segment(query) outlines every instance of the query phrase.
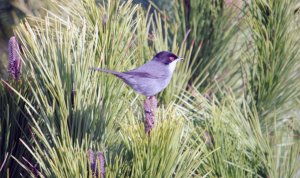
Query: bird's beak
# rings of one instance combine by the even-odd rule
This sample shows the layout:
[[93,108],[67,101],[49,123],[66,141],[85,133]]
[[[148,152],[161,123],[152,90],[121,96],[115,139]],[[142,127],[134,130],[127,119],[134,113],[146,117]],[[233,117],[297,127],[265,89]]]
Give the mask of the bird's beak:
[[180,57],[178,58],[176,59],[178,60],[183,60],[185,58]]

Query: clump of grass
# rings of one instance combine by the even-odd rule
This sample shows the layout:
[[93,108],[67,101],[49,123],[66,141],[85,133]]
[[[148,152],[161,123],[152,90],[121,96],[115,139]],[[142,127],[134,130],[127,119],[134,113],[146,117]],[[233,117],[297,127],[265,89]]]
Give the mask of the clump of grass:
[[[295,109],[299,105],[297,91],[298,85],[297,38],[286,33],[297,29],[292,14],[284,10],[293,6],[286,0],[280,2],[259,0],[241,7],[243,11],[234,10],[220,0],[214,3],[206,1],[190,1],[190,6],[178,1],[171,1],[175,7],[171,17],[167,12],[146,10],[131,2],[102,1],[97,4],[91,0],[70,2],[64,1],[53,1],[52,7],[43,18],[27,18],[18,28],[16,33],[22,46],[24,68],[21,80],[22,86],[11,84],[12,100],[8,101],[6,95],[1,95],[1,99],[7,118],[1,123],[0,132],[6,134],[7,122],[15,114],[22,113],[22,120],[31,128],[33,137],[18,136],[22,141],[22,151],[27,151],[31,154],[13,154],[13,158],[33,177],[38,175],[42,177],[92,177],[93,173],[102,171],[99,165],[91,168],[87,153],[90,149],[102,152],[105,160],[105,172],[107,177],[270,177],[295,177],[299,168],[299,143],[296,138],[299,136],[298,113]],[[90,67],[100,67],[120,71],[129,70],[142,64],[160,50],[170,50],[186,59],[179,65],[168,88],[158,96],[159,106],[156,117],[158,122],[149,135],[144,132],[142,102],[144,98],[137,95],[119,80],[111,76],[90,71]],[[10,112],[10,102],[14,102],[21,109],[14,113]],[[6,147],[1,153],[5,156],[10,147]],[[1,142],[8,140],[10,136],[1,137]],[[208,89],[210,94],[199,93]],[[0,90],[4,91],[4,85],[0,85]],[[27,160],[28,156],[32,156],[34,160]],[[236,48],[237,44],[242,44],[241,48]],[[5,163],[6,171],[10,165]],[[286,49],[292,49],[290,54]],[[172,24],[172,20],[179,23]],[[280,85],[285,84],[286,88]]]
[[[124,157],[121,153],[116,152],[124,149],[124,138],[119,136],[119,131],[128,121],[137,120],[137,124],[141,123],[141,116],[143,112],[139,112],[140,108],[137,96],[118,80],[113,77],[90,71],[91,66],[108,68],[119,71],[132,68],[145,62],[145,59],[150,59],[155,52],[162,50],[180,51],[179,55],[186,54],[184,63],[178,68],[171,85],[160,97],[166,104],[186,86],[191,71],[188,67],[190,59],[189,50],[185,44],[179,48],[175,41],[171,47],[166,43],[168,36],[163,29],[169,26],[162,26],[163,22],[159,14],[153,16],[145,14],[138,5],[133,5],[129,2],[121,4],[117,2],[108,2],[97,6],[93,1],[85,1],[78,4],[71,4],[65,8],[57,5],[57,12],[49,12],[45,19],[37,18],[29,19],[20,25],[17,33],[23,46],[26,76],[25,82],[30,86],[33,97],[29,99],[34,113],[29,109],[36,128],[35,133],[39,136],[35,144],[25,144],[40,165],[39,169],[42,175],[59,177],[78,176],[79,172],[88,168],[75,161],[69,174],[65,173],[68,167],[64,166],[59,167],[59,162],[67,164],[73,151],[69,155],[56,157],[56,155],[64,155],[66,149],[77,150],[80,146],[78,161],[89,148],[99,145],[105,150],[112,150],[114,156],[129,162],[133,159]],[[145,44],[145,42],[151,27],[154,43]],[[180,77],[179,73],[186,73],[185,79]],[[97,16],[105,17],[105,24],[102,18],[99,22]],[[138,170],[136,175],[142,175],[143,170]],[[188,167],[188,175],[194,170]],[[168,162],[169,166],[174,167],[173,162]],[[106,169],[108,175],[115,174]],[[79,166],[81,171],[72,169]],[[53,164],[47,160],[56,160]],[[65,21],[63,17],[69,17]],[[85,177],[86,173],[80,174]],[[61,1],[60,5],[66,3]],[[53,167],[54,163],[58,165]]]

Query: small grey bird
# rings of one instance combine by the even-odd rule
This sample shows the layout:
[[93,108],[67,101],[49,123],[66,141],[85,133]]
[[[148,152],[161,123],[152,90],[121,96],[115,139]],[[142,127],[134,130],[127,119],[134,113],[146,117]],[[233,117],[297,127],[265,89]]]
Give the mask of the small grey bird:
[[95,70],[113,74],[123,80],[123,81],[137,92],[144,95],[148,97],[153,96],[165,89],[169,83],[172,77],[173,72],[176,66],[176,64],[180,59],[184,59],[178,57],[174,54],[170,52],[166,51],[161,51],[154,56],[151,61],[149,61],[143,65],[135,69],[125,72],[119,72],[98,68],[92,68],[92,70]]

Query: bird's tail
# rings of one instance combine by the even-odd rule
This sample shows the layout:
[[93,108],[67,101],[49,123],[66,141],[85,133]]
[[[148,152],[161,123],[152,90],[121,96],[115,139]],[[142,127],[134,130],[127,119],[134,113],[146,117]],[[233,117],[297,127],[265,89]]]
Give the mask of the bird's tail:
[[110,73],[115,75],[119,75],[121,73],[119,72],[113,71],[111,70],[99,68],[91,67],[90,69],[95,71],[99,71],[107,73]]

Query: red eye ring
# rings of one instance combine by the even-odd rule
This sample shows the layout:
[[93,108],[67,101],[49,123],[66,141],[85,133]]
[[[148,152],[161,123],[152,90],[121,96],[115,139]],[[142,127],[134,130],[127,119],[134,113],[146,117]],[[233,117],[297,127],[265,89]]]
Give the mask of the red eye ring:
[[169,57],[170,62],[171,61],[174,61],[176,59],[173,57]]

